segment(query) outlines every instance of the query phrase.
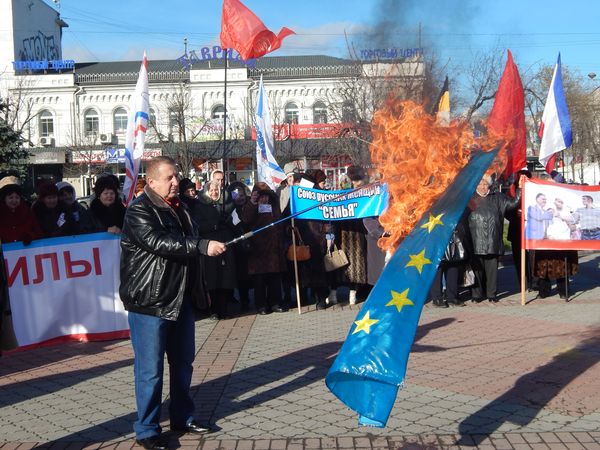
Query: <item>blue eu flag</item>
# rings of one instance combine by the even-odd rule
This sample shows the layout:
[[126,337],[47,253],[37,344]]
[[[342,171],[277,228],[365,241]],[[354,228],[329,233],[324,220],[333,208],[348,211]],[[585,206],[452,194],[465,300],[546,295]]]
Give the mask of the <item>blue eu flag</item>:
[[410,349],[412,345],[420,316],[430,286],[454,229],[477,185],[496,155],[496,151],[476,153],[443,195],[424,216],[421,221],[404,240],[384,269],[380,277],[360,311],[338,355],[326,377],[326,385],[342,402],[359,413],[359,424],[384,427],[396,398],[398,389],[404,382]]

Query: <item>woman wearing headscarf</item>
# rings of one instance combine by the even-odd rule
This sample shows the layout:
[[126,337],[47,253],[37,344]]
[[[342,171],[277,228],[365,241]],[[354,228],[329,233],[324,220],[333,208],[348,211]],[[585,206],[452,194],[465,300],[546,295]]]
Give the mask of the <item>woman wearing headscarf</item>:
[[[222,189],[219,179],[209,182],[196,201],[184,193],[181,197],[190,208],[190,215],[198,227],[198,232],[201,238],[226,242],[234,238],[231,220],[231,213],[233,209],[233,203],[222,203]],[[210,295],[210,318],[216,320],[229,318],[228,303],[232,297],[236,285],[235,256],[234,252],[228,251],[216,257],[204,257],[204,264],[206,287]],[[187,189],[185,182],[180,189]]]
[[[282,274],[286,269],[285,253],[287,249],[284,244],[283,226],[279,224],[268,228],[254,235],[251,239],[253,250],[248,256],[248,272],[253,278],[255,303],[258,313],[262,315],[272,312],[285,312],[281,306],[282,298]],[[253,230],[270,224],[282,218],[277,194],[265,182],[259,182],[254,185],[249,201],[243,206],[241,219],[249,229]]]
[[55,184],[58,190],[59,203],[70,217],[72,225],[71,234],[76,235],[96,232],[96,229],[90,211],[82,206],[76,199],[75,189],[69,182],[61,181]]
[[472,301],[481,302],[486,298],[491,302],[497,302],[497,276],[499,257],[504,254],[503,230],[505,213],[519,206],[521,193],[520,186],[516,190],[515,195],[512,199],[500,192],[491,192],[492,178],[485,175],[480,181],[473,196],[470,201],[468,207],[470,211],[468,218],[469,229],[471,234],[473,247],[472,267],[475,274],[476,283],[472,289]]

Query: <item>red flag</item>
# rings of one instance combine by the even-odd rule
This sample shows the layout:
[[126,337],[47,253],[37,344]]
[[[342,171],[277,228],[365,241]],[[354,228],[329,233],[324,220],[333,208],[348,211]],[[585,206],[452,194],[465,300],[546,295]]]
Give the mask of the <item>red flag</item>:
[[507,149],[508,160],[504,173],[505,179],[526,166],[526,132],[524,108],[524,93],[517,67],[514,62],[510,51],[508,50],[508,57],[488,121],[488,128],[498,135],[508,135],[512,137]]
[[222,25],[220,37],[221,43],[221,47],[229,49],[235,49],[240,55],[243,60],[260,57],[277,49],[281,46],[283,39],[291,34],[296,34],[292,31],[284,26],[276,36],[272,31],[268,30],[262,21],[249,9],[238,0],[224,0],[222,12]]

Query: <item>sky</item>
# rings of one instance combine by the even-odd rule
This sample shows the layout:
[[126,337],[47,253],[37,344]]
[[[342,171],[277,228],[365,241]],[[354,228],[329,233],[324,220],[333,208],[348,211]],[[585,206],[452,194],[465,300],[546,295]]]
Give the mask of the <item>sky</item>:
[[[560,50],[563,65],[582,74],[599,73],[596,82],[600,83],[600,2],[593,0],[505,0],[501,1],[479,0],[245,0],[244,4],[256,13],[270,30],[277,32],[285,25],[298,33],[286,39],[281,48],[271,55],[309,55],[322,54],[341,57],[348,57],[348,42],[357,50],[385,47],[412,48],[419,46],[419,26],[421,30],[421,45],[426,51],[433,51],[449,69],[466,65],[477,52],[510,49],[522,74],[541,64],[553,65]],[[63,58],[79,62],[129,60],[140,60],[145,49],[149,59],[174,59],[184,53],[183,39],[188,38],[188,50],[197,50],[206,46],[218,45],[219,40],[222,0],[174,0],[170,1],[106,0],[99,1],[61,0],[59,6],[62,18],[69,24],[63,35]]]

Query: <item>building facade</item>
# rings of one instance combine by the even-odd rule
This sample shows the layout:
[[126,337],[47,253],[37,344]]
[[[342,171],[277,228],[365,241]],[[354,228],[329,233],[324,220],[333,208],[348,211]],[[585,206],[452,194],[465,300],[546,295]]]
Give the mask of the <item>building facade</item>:
[[[174,156],[185,175],[199,178],[216,167],[250,184],[254,181],[254,161],[253,118],[259,80],[263,79],[273,121],[276,144],[276,158],[280,164],[295,160],[300,168],[317,167],[326,169],[334,186],[342,168],[366,156],[368,136],[361,135],[360,125],[369,122],[382,92],[385,80],[395,79],[410,96],[417,96],[424,76],[424,66],[419,56],[403,60],[357,61],[320,55],[300,56],[271,56],[247,63],[230,54],[226,58],[219,46],[188,53],[177,60],[152,61],[151,49],[148,53],[148,64],[151,125],[147,135],[145,159],[162,154]],[[0,63],[5,69],[0,80],[3,94],[16,104],[16,125],[30,147],[33,178],[47,177],[66,178],[79,186],[78,193],[85,195],[95,174],[108,170],[120,174],[123,170],[123,148],[131,100],[141,61],[80,63],[62,60],[60,38],[64,24],[55,10],[42,1],[0,0],[29,32],[11,35],[0,49]],[[42,38],[42,30],[55,29],[51,39],[46,36],[46,51],[35,51],[30,37]],[[12,26],[4,18],[0,28]]]

